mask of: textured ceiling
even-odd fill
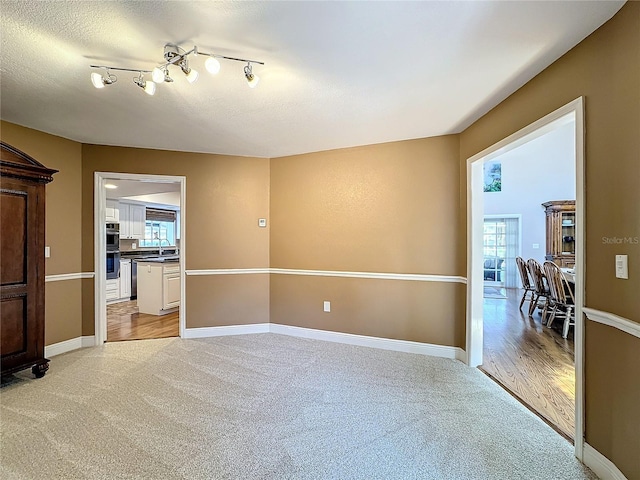
[[[278,2],[66,1],[50,2],[1,0],[1,116],[4,120],[86,143],[266,157],[272,157],[460,132],[604,23],[624,4],[619,1],[496,2]],[[218,54],[264,61],[253,70],[262,78],[257,88],[249,89],[243,76],[243,64],[222,61],[222,72],[213,77],[204,70],[204,56],[194,58],[190,65],[201,73],[198,82],[190,85],[176,67],[172,72],[174,84],[161,84],[152,98],[132,83],[133,73],[117,72],[118,82],[98,91],[90,83],[91,63],[149,70],[162,61],[164,44],[169,42]]]

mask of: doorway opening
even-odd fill
[[[96,343],[182,336],[185,323],[184,290],[185,240],[185,215],[184,209],[186,177],[95,172],[94,186],[95,284],[95,303]],[[107,231],[119,238],[117,242],[107,242]]]
[[[516,286],[508,288],[509,280],[505,267],[504,278],[507,299],[484,298],[485,278],[485,214],[499,215],[500,212],[486,212],[485,207],[485,195],[494,195],[485,191],[485,163],[499,161],[500,157],[561,127],[570,123],[574,138],[572,147],[575,154],[575,173],[571,180],[575,187],[575,253],[575,326],[573,330],[574,350],[567,353],[569,357],[574,354],[570,362],[575,362],[575,390],[572,404],[564,409],[573,409],[575,422],[572,431],[565,437],[575,437],[575,453],[578,458],[582,458],[583,444],[583,328],[582,307],[584,295],[583,273],[584,255],[584,184],[583,175],[584,153],[583,99],[579,98],[566,105],[467,160],[468,187],[467,194],[468,227],[467,354],[469,366],[486,366],[491,363],[499,369],[498,361],[488,355],[485,359],[484,344],[491,345],[490,340],[495,340],[495,327],[507,329],[514,326],[526,327],[551,338],[550,343],[554,343],[551,331],[543,323],[536,308],[533,317],[529,317],[526,305],[523,313],[519,310],[521,286],[517,272],[515,279]],[[531,242],[523,240],[521,244],[521,256],[527,258],[541,256],[545,260],[545,232],[542,226],[543,240]],[[552,191],[549,197],[537,204],[539,222],[545,223],[544,201],[559,200]],[[502,170],[501,188],[510,180],[508,172]],[[527,223],[524,212],[521,224],[523,238],[527,238],[525,231]],[[515,334],[507,332],[512,342],[514,338],[523,339],[523,331]],[[531,172],[531,163],[519,165],[522,172]],[[540,385],[536,392],[543,397],[545,385]],[[507,260],[505,254],[505,266],[512,264],[516,273],[514,260]],[[498,271],[497,266],[494,270],[495,277],[489,281],[497,282]],[[524,367],[515,366],[516,370],[522,371]],[[555,172],[551,170],[546,174],[552,176]],[[561,335],[558,343],[565,342]]]

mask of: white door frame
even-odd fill
[[[570,121],[575,119],[576,202],[576,283],[575,362],[575,454],[581,461],[583,457],[584,435],[584,323],[582,311],[584,306],[585,240],[584,205],[584,98],[580,97],[477,154],[467,159],[467,296],[466,341],[467,362],[469,366],[475,367],[482,364],[483,344],[483,294],[482,229],[484,214],[483,183],[483,163],[501,155]]]
[[[181,286],[179,316],[179,333],[180,337],[184,336],[186,314],[186,298],[185,277],[186,255],[186,176],[173,176],[142,174],[132,174],[112,172],[94,172],[94,269],[95,273],[94,292],[95,344],[100,346],[106,341],[107,335],[106,304],[106,190],[104,186],[108,180],[135,180],[162,183],[180,183],[180,276]]]

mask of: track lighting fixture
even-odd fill
[[[92,83],[96,88],[103,88],[116,82],[118,78],[109,70],[135,72],[139,75],[133,79],[134,83],[143,89],[148,95],[153,95],[156,90],[156,84],[165,83],[170,83],[174,81],[169,74],[169,66],[178,66],[185,75],[188,82],[193,84],[198,78],[198,72],[189,65],[189,55],[201,55],[209,57],[204,63],[207,71],[214,75],[221,70],[220,59],[246,63],[244,74],[249,86],[254,89],[260,78],[252,72],[252,64],[265,65],[258,61],[224,56],[210,53],[200,52],[196,46],[187,51],[175,44],[165,44],[164,49],[164,62],[150,70],[132,69],[100,65],[90,65],[91,68],[105,69],[105,74],[94,72],[90,75]],[[143,79],[145,74],[151,74],[152,81]]]

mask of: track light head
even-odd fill
[[[251,63],[248,63],[244,68],[244,73],[247,80],[250,88],[255,88],[260,80],[258,76],[252,73],[252,68]]]
[[[106,76],[101,74],[97,72],[93,72],[91,75],[91,81],[94,87],[99,89],[104,88],[105,85],[111,85],[117,81],[117,77],[106,70]]]
[[[186,76],[188,82],[190,83],[194,83],[198,78],[198,72],[195,70],[189,67],[187,60],[184,58],[178,64],[183,72]]]
[[[213,57],[209,57],[205,62],[205,67],[208,72],[215,75],[215,74],[219,73],[220,69],[221,68],[220,63],[217,59]]]
[[[168,67],[164,66],[165,67],[155,67],[152,71],[152,80],[156,83],[160,83],[164,82],[169,83],[174,81],[169,75]]]
[[[139,76],[133,78],[134,83],[143,89],[145,93],[152,96],[155,94],[156,88],[156,84],[152,81],[145,81],[142,72],[140,72]]]

